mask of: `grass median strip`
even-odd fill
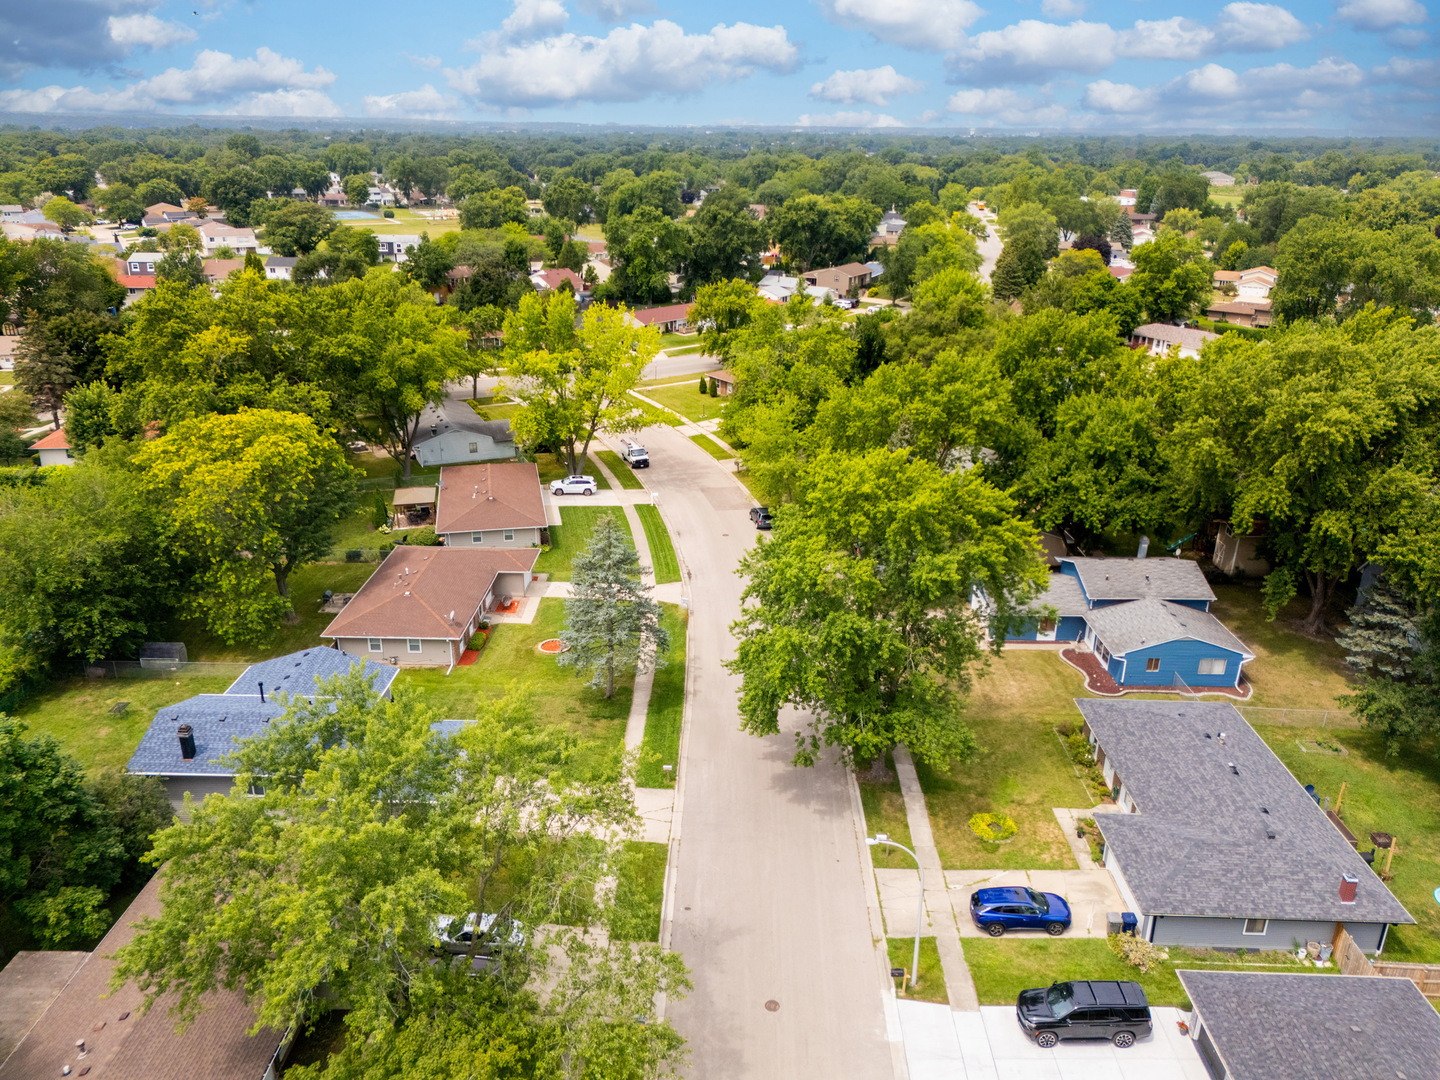
[[[645,531],[657,584],[680,582],[681,576],[677,556],[667,529],[657,508],[651,505],[639,504],[635,508]]]
[[[896,980],[898,996],[904,999],[949,1004],[936,938],[932,936],[920,938],[919,985],[908,985],[903,993],[899,991],[899,979]],[[891,968],[903,968],[909,971],[914,959],[914,937],[891,937],[886,940]]]
[[[698,434],[690,436],[691,441],[700,447],[717,460],[730,460],[736,456],[707,435]]]
[[[611,506],[565,506],[560,509],[562,525],[550,527],[550,550],[542,552],[534,567],[534,573],[547,573],[553,581],[571,581],[571,563],[575,555],[585,550],[589,544],[592,533],[602,515],[614,518],[634,541],[623,508]]]
[[[677,605],[663,604],[663,625],[670,634],[671,644],[666,657],[666,665],[656,671],[647,710],[645,729],[637,772],[637,785],[643,787],[674,787],[683,715],[685,681],[687,617],[685,611]],[[665,764],[673,767],[668,773],[664,768]]]
[[[663,844],[627,840],[624,845],[617,881],[616,902],[618,914],[612,940],[655,942],[659,940],[663,899],[664,879],[669,847]]]
[[[643,489],[643,484],[635,474],[634,470],[615,452],[610,450],[598,450],[596,455],[610,470],[614,475],[621,488],[632,490]]]

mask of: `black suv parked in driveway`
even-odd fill
[[[1054,1047],[1060,1039],[1106,1039],[1121,1048],[1132,1046],[1136,1039],[1149,1036],[1152,1031],[1151,1015],[1143,989],[1136,983],[1127,981],[1075,981],[1051,984],[1050,988],[1022,990],[1017,1003],[1017,1018],[1023,1031],[1042,1048]]]

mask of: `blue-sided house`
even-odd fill
[[[1019,642],[1075,642],[1095,653],[1116,683],[1123,687],[1175,687],[1177,679],[1189,687],[1238,687],[1243,665],[1255,656],[1208,610],[1216,597],[1196,563],[1180,558],[1094,558],[1062,557],[1045,594],[1034,602],[1035,618],[1006,639]]]
[[[159,710],[126,768],[133,774],[159,776],[175,809],[180,810],[187,791],[198,800],[211,793],[229,793],[235,772],[226,759],[239,741],[264,733],[266,724],[283,714],[284,708],[273,696],[316,698],[319,681],[350,672],[356,664],[362,664],[376,691],[388,697],[399,668],[326,647],[316,647],[251,665],[223,694],[201,694]]]

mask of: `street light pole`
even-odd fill
[[[887,834],[877,833],[875,837],[866,837],[867,845],[873,846],[882,844],[900,849],[910,855],[915,861],[919,874],[920,889],[917,907],[917,921],[913,955],[911,985],[918,984],[920,939],[924,923],[924,870],[915,852],[909,848],[890,839]]]

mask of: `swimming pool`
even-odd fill
[[[334,217],[338,220],[379,220],[380,215],[354,210],[339,210],[334,212]]]

